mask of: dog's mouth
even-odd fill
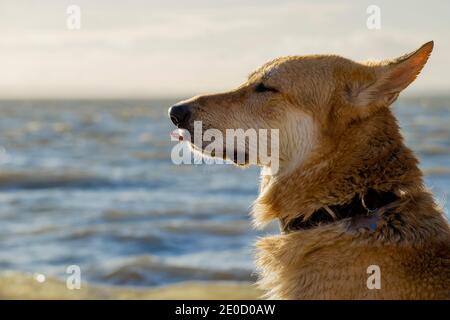
[[[235,148],[228,152],[225,145],[222,150],[208,150],[205,144],[200,147],[191,142],[190,143],[191,147],[196,151],[202,153],[206,157],[219,159],[226,160],[230,161],[239,166],[244,166],[248,165],[250,161],[249,153],[245,150],[239,150]]]
[[[190,137],[187,134],[188,131],[185,129],[174,129],[170,134],[172,140],[175,141],[190,141]]]
[[[207,157],[221,159],[225,160],[229,160],[238,165],[244,166],[249,164],[250,160],[249,154],[247,150],[240,150],[234,147],[229,153],[225,144],[220,150],[207,148],[211,142],[207,142],[203,141],[199,144],[195,143],[192,131],[187,129],[175,129],[170,134],[172,141],[188,142],[193,151],[198,152]]]
[[[240,165],[244,166],[249,164],[250,163],[249,154],[247,151],[241,152],[243,151],[237,151],[239,150],[235,149],[234,148],[232,158],[228,160],[230,160],[236,164],[236,165]]]

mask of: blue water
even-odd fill
[[[167,117],[167,108],[175,101],[165,100],[145,101],[0,101],[0,270],[16,270],[56,276],[63,276],[67,266],[75,264],[80,266],[83,280],[106,284],[152,286],[187,280],[253,280],[252,244],[258,236],[273,232],[275,228],[257,232],[252,229],[248,215],[249,208],[257,193],[258,172],[255,168],[244,170],[228,165],[173,165],[170,159],[170,152],[174,142],[170,141],[169,133],[173,128]],[[450,188],[450,98],[402,98],[395,107],[408,143],[419,155],[429,185],[448,212],[448,204],[442,202]]]

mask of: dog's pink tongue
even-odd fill
[[[183,138],[182,133],[179,129],[175,129],[177,130],[172,131],[170,135],[172,139],[172,140],[177,141],[183,141]]]

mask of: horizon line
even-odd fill
[[[129,96],[124,95],[122,96],[92,96],[88,95],[72,96],[0,96],[0,101],[40,101],[38,100],[47,101],[72,101],[89,100],[93,101],[98,100],[103,100],[107,101],[116,100],[164,100],[173,100],[186,99],[200,94],[181,94],[155,95]],[[423,91],[416,91],[408,93],[408,92],[403,93],[400,97],[410,98],[431,97],[450,97],[450,90],[438,90],[434,91],[427,90]]]

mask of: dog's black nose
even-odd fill
[[[181,128],[185,128],[190,118],[191,114],[191,108],[189,104],[178,104],[171,107],[168,112],[171,120],[177,127]]]

